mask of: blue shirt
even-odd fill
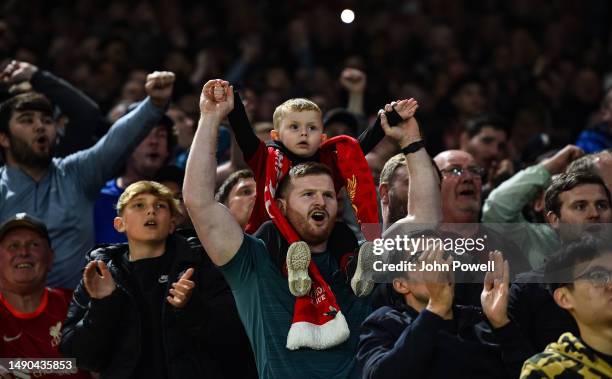
[[[114,219],[117,215],[116,209],[116,205],[124,189],[118,187],[116,178],[107,182],[100,192],[94,206],[94,216],[95,238],[96,244],[111,243],[122,243],[127,242],[126,235],[117,231],[114,227]]]
[[[0,166],[0,222],[4,222],[17,213],[26,212],[44,221],[48,229],[55,254],[52,268],[47,278],[47,286],[74,289],[79,282],[85,262],[85,255],[94,245],[93,204],[105,182],[112,178],[123,165],[135,147],[142,141],[164,113],[164,109],[155,107],[147,97],[136,109],[119,119],[93,147],[70,155],[64,158],[54,158],[45,175],[38,183],[19,168],[12,166]]]
[[[234,295],[239,313],[254,351],[260,378],[331,379],[359,378],[358,371],[355,366],[355,358],[361,322],[372,312],[369,299],[360,299],[355,296],[342,275],[338,275],[339,265],[329,252],[312,254],[312,258],[324,279],[331,287],[339,306],[347,321],[351,333],[349,339],[340,345],[324,350],[315,350],[304,348],[293,351],[286,348],[287,335],[290,327],[296,298],[289,292],[287,278],[282,275],[272,261],[263,242],[249,235],[245,235],[243,243],[234,257],[220,269],[230,286]]]

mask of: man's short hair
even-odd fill
[[[9,134],[9,121],[14,111],[39,111],[48,116],[53,116],[53,106],[46,96],[36,92],[27,92],[12,97],[0,104],[0,133]]]
[[[575,279],[574,272],[576,266],[581,263],[591,261],[605,254],[612,254],[612,246],[609,239],[607,240],[587,234],[578,239],[564,246],[547,260],[544,265],[544,280],[548,287],[551,293],[558,288],[565,286],[571,286]]]
[[[505,119],[500,116],[496,114],[490,113],[486,113],[470,120],[466,123],[465,130],[470,139],[480,133],[483,128],[489,127],[495,130],[499,130],[505,132],[506,136],[510,138],[510,124]]]
[[[591,173],[595,175],[600,175],[594,162],[600,152],[596,152],[598,153],[593,153],[585,155],[575,160],[568,165],[565,172],[572,172],[585,171]]]
[[[290,112],[315,111],[322,115],[322,113],[318,105],[310,100],[302,98],[293,98],[295,99],[290,99],[277,106],[273,114],[273,126],[275,130],[279,130],[281,124],[281,120]]]
[[[222,184],[219,188],[215,196],[216,201],[225,205],[227,205],[227,201],[230,193],[233,188],[243,179],[254,178],[254,173],[249,169],[244,169],[235,172],[230,175]]]
[[[287,174],[282,178],[278,186],[277,192],[277,198],[285,198],[286,194],[289,190],[293,181],[297,178],[316,175],[327,175],[331,178],[333,178],[331,170],[325,165],[321,163],[315,162],[307,162],[305,163],[299,164],[291,168]]]
[[[127,204],[135,197],[142,194],[150,194],[168,203],[173,216],[181,215],[182,213],[180,209],[178,200],[175,199],[171,191],[165,186],[157,182],[151,181],[139,181],[128,186],[119,198],[116,206],[117,214],[121,216]]]
[[[379,183],[386,183],[390,184],[396,171],[398,167],[407,165],[406,164],[405,154],[401,153],[396,155],[395,155],[388,160],[384,165],[381,171],[380,176]]]
[[[546,212],[551,211],[558,216],[560,216],[561,203],[559,199],[561,193],[569,191],[578,186],[588,184],[593,184],[600,185],[605,191],[609,203],[610,201],[610,193],[600,176],[586,171],[579,171],[575,172],[566,172],[553,177],[552,181],[545,193],[545,208]]]

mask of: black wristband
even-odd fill
[[[425,147],[425,142],[424,140],[421,140],[414,142],[405,147],[401,149],[401,152],[405,155],[413,153]]]

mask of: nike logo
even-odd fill
[[[166,283],[168,280],[168,275],[162,275],[158,280],[159,283]]]
[[[20,332],[19,334],[13,337],[8,337],[5,335],[3,336],[3,340],[8,343],[9,342],[13,341],[21,337],[22,333]]]

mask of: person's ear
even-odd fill
[[[557,215],[557,214],[552,211],[548,211],[545,216],[547,221],[552,228],[557,229],[558,229],[560,221],[558,216]]]
[[[272,139],[272,140],[277,141],[279,140],[279,134],[278,130],[274,129],[270,131],[270,135]]]
[[[553,293],[553,297],[558,306],[565,310],[570,311],[573,307],[572,296],[569,289],[566,286],[555,289]]]
[[[381,202],[382,204],[387,205],[389,204],[389,187],[388,183],[380,183],[379,187],[379,191]]]
[[[404,278],[395,278],[392,283],[393,287],[394,290],[399,293],[403,295],[407,295],[410,291],[409,284],[408,286],[408,281]]]
[[[469,138],[470,139],[467,133],[468,132],[463,131],[460,136],[460,148],[461,150],[465,150],[469,142]]]
[[[0,147],[7,150],[10,149],[10,141],[7,134],[5,133],[0,133]]]
[[[280,198],[279,197],[276,201],[277,206],[283,215],[286,215],[286,202],[284,199]]]
[[[118,216],[114,218],[113,225],[115,229],[116,230],[121,233],[124,233],[125,231],[125,225],[122,218]]]
[[[321,143],[325,142],[328,138],[327,134],[323,133],[321,135]]]

